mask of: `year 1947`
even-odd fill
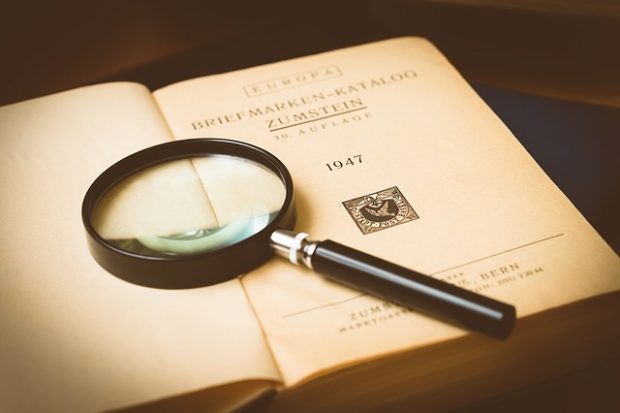
[[[344,161],[338,160],[327,163],[324,165],[330,170],[328,171],[333,171],[341,169],[346,166],[351,166],[363,163],[362,162],[362,154],[348,157]]]

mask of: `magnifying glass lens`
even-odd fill
[[[216,154],[192,157],[160,163],[134,173],[115,184],[103,195],[93,209],[92,223],[97,233],[108,243],[127,252],[151,257],[190,256],[220,249],[240,242],[259,232],[272,222],[284,205],[287,191],[284,182],[274,171],[254,161],[234,156]]]

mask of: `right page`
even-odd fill
[[[177,83],[154,93],[175,138],[222,137],[247,141],[273,152],[290,170],[294,180],[298,214],[297,230],[310,233],[314,239],[328,238],[466,288],[514,304],[521,317],[593,296],[620,289],[620,267],[618,257],[583,218],[502,123],[431,43],[421,38],[398,38],[215,76]],[[328,281],[309,271],[275,259],[244,277],[242,282],[258,316],[287,385],[294,385],[315,375],[366,359],[458,337],[467,332]]]

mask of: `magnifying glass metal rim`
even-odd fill
[[[259,266],[273,256],[269,241],[274,229],[293,229],[296,218],[293,192],[293,182],[289,172],[282,162],[270,153],[252,144],[233,140],[217,138],[195,138],[164,143],[141,150],[124,158],[108,168],[92,183],[85,195],[82,205],[82,220],[86,230],[88,247],[92,255],[101,266],[118,277],[132,283],[155,288],[180,289],[200,287],[215,284],[232,279]],[[270,169],[281,179],[286,191],[285,198],[281,209],[274,219],[258,232],[234,244],[192,256],[147,256],[124,250],[106,241],[95,229],[92,222],[93,213],[97,204],[108,191],[122,180],[142,170],[160,164],[171,161],[206,156],[211,155],[226,155],[253,161]]]

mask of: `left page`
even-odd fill
[[[67,412],[100,411],[128,407],[235,382],[262,381],[266,387],[279,378],[260,328],[238,280],[216,286],[189,290],[160,290],[132,285],[107,273],[90,257],[80,215],[82,198],[92,181],[111,164],[140,149],[171,140],[171,134],[148,90],[139,84],[113,83],[78,89],[0,108],[0,183],[3,193],[0,203],[0,261],[2,265],[2,287],[0,291],[0,412]],[[244,398],[238,391],[233,397]]]

